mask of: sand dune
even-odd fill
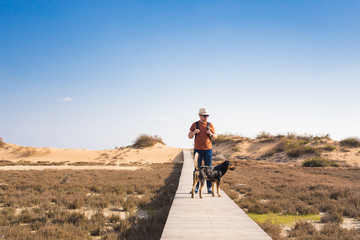
[[[360,148],[357,147],[353,148],[341,146],[340,142],[332,139],[311,140],[307,143],[299,144],[303,147],[316,152],[317,153],[304,153],[297,157],[290,157],[286,152],[286,150],[278,150],[284,141],[292,142],[301,141],[300,139],[290,140],[286,138],[282,139],[278,138],[268,139],[251,139],[238,136],[225,136],[223,142],[218,142],[214,144],[213,149],[214,159],[224,160],[225,156],[231,159],[244,159],[257,160],[281,163],[300,164],[307,159],[315,158],[319,158],[332,160],[342,162],[355,167],[360,166]],[[325,150],[325,148],[330,146],[330,150]]]
[[[133,165],[139,166],[154,163],[162,163],[181,160],[181,155],[182,149],[170,147],[159,143],[152,147],[141,149],[135,149],[131,147],[126,147],[110,150],[97,150],[75,149],[47,148],[26,147],[17,145],[16,144],[6,143],[0,150],[0,161],[1,165],[28,165],[38,165],[61,169],[66,168],[79,169],[84,166],[92,166],[92,168],[101,168],[100,166],[108,168],[116,168],[120,166]]]

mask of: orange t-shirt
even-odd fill
[[[207,150],[212,149],[212,143],[210,138],[208,134],[207,133],[207,122],[203,122],[199,121],[199,128],[200,132],[195,136],[195,145],[194,149],[199,150]],[[214,124],[210,123],[209,130],[214,134],[215,134],[215,130],[213,125]],[[194,131],[196,128],[196,122],[195,122],[191,125],[190,130],[190,131]]]

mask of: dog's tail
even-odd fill
[[[195,170],[199,170],[198,163],[199,154],[196,152],[194,158],[194,162]]]

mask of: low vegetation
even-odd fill
[[[338,161],[331,160],[320,158],[311,158],[313,159],[308,159],[304,161],[302,165],[305,167],[339,167],[340,165]]]
[[[140,149],[141,148],[151,147],[158,143],[164,144],[162,138],[156,135],[152,136],[144,134],[139,136],[138,136],[134,142],[133,147],[136,148]]]
[[[163,164],[152,164],[149,168],[132,171],[98,170],[84,170],[80,171],[68,170],[20,171],[0,171],[0,235],[5,239],[128,239],[159,239],[169,211],[176,190],[181,169],[181,164],[167,163]]]
[[[339,225],[345,217],[360,219],[360,177],[358,168],[326,168],[298,167],[282,164],[254,161],[233,160],[236,169],[226,176],[221,188],[264,229],[274,239],[359,239],[357,231],[344,229]],[[314,221],[323,222],[324,226],[320,230],[316,230],[311,224],[299,220]],[[282,225],[291,225],[291,231],[283,232]],[[335,238],[326,238],[333,235]],[[306,232],[306,228],[311,229]],[[323,216],[319,217],[321,212]]]
[[[259,133],[256,137],[256,139],[260,139],[262,143],[263,142],[270,142],[275,141],[275,137],[268,132],[263,131]]]
[[[301,221],[296,223],[294,227],[289,231],[289,238],[298,239],[321,239],[338,240],[342,239],[351,240],[355,240],[359,239],[357,230],[350,230],[342,228],[339,224],[335,223],[326,224],[321,230],[317,230],[311,223],[305,221]]]
[[[292,158],[299,157],[304,154],[313,155],[319,155],[321,148],[312,146],[307,144],[309,144],[314,140],[303,137],[297,137],[293,138],[283,138],[279,143],[276,148],[276,152],[286,152],[286,154],[290,157],[294,157]]]
[[[356,148],[360,147],[360,139],[356,137],[351,137],[344,139],[340,141],[340,145],[346,147],[352,148]]]
[[[216,139],[214,141],[213,139],[213,144],[220,144],[224,143],[235,144],[236,142],[236,140],[235,140],[233,135],[223,134],[218,134]]]

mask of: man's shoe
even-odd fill
[[[208,189],[208,193],[211,194],[212,193],[212,189]]]

